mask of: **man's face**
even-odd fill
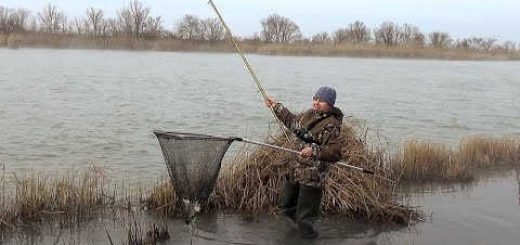
[[[316,111],[321,113],[326,112],[332,108],[328,103],[321,99],[314,96],[312,104],[312,109]]]

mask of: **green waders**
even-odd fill
[[[319,215],[322,196],[322,188],[314,187],[289,181],[286,181],[280,198],[280,202],[283,213],[285,215],[297,224],[304,237],[310,238],[314,238],[318,236],[318,234],[313,225],[314,221]]]

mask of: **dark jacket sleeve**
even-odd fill
[[[289,130],[292,131],[296,128],[301,115],[295,115],[291,112],[284,106],[280,103],[277,103],[273,108],[274,111],[276,115]]]
[[[315,152],[315,156],[317,160],[329,162],[336,162],[340,160],[341,156],[340,132],[340,125],[328,125],[323,129],[322,138],[322,143],[323,144],[312,146],[316,148]]]

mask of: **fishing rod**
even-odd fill
[[[215,12],[226,31],[235,48],[237,51],[254,81],[258,90],[262,96],[264,100],[266,100],[270,97],[268,97],[252,67],[249,63],[247,59],[241,50],[236,40],[227,24],[225,22],[221,14],[215,5],[212,0],[208,0],[208,2]],[[283,124],[280,119],[275,114],[273,106],[269,106],[270,110],[273,115],[279,126],[282,130],[287,140],[290,142],[289,137]]]
[[[299,155],[300,153],[301,152],[295,150],[279,146],[263,143],[246,139],[242,138],[235,138],[235,140],[253,144],[270,148],[288,152],[293,153]],[[378,175],[374,172],[370,170],[363,168],[347,164],[343,162],[337,162],[334,164],[341,166],[350,168],[361,171],[368,174],[372,175],[376,177],[390,182],[395,185],[396,181],[392,180],[382,176]]]
[[[268,97],[252,67],[249,63],[247,59],[241,50],[236,40],[227,24],[225,22],[220,12],[215,5],[212,0],[208,0],[208,2],[215,12],[226,31],[235,48],[240,56],[250,74],[255,82],[258,89],[264,100],[268,100]],[[248,143],[254,144],[284,151],[289,152],[296,154],[299,154],[299,152],[291,149],[249,140],[240,138],[237,138],[238,141],[242,141]],[[361,171],[364,173],[370,174],[376,177],[386,180],[390,182],[395,183],[395,181],[377,175],[372,171],[340,162],[335,163],[341,166],[347,167]],[[269,106],[272,113],[283,132],[288,141],[290,142],[290,140],[285,127],[278,117],[276,115],[272,106]]]

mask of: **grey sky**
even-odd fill
[[[260,20],[271,13],[277,13],[293,19],[300,27],[304,35],[308,36],[320,31],[333,31],[356,20],[363,20],[369,27],[373,27],[385,21],[393,21],[400,24],[409,23],[416,25],[424,32],[439,31],[446,31],[456,38],[473,36],[486,37],[493,37],[503,41],[507,40],[520,41],[520,29],[517,25],[520,21],[520,0],[414,0],[318,0],[314,1],[296,0],[213,0],[223,13],[224,17],[228,23],[238,35],[249,35],[260,30]],[[49,2],[55,4],[69,16],[83,16],[86,8],[90,6],[103,9],[108,16],[114,16],[117,10],[129,4],[129,0],[5,0],[0,0],[0,5],[12,8],[22,7],[35,12],[41,9]],[[165,28],[172,29],[177,20],[185,14],[193,14],[202,17],[215,17],[206,0],[142,0],[142,2],[151,7],[152,14],[162,16]]]

